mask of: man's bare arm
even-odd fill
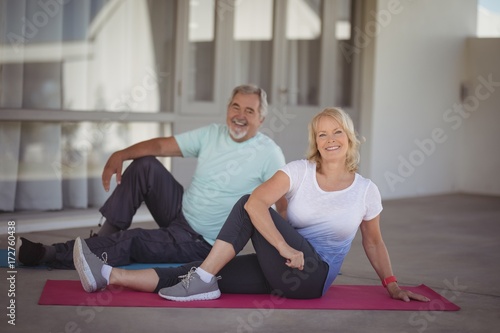
[[[103,170],[102,179],[103,186],[106,191],[109,191],[111,178],[113,174],[116,174],[117,185],[121,183],[121,179],[123,164],[124,161],[131,160],[146,156],[156,156],[167,157],[182,156],[182,153],[174,137],[170,137],[162,138],[156,138],[149,140],[140,142],[122,150],[116,151],[110,156]]]

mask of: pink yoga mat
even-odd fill
[[[322,298],[309,300],[298,300],[281,298],[275,295],[237,294],[223,294],[219,299],[208,301],[176,302],[166,300],[153,293],[138,292],[118,287],[109,286],[106,290],[94,293],[86,293],[83,289],[79,280],[47,280],[38,303],[42,305],[89,306],[132,307],[161,307],[184,308],[256,308],[279,309],[308,309],[341,310],[394,310],[427,311],[456,311],[460,308],[425,285],[404,288],[424,295],[432,300],[425,303],[414,301],[408,303],[390,298],[385,289],[381,286],[351,285],[333,285]]]

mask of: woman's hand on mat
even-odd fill
[[[102,177],[102,183],[104,188],[106,192],[109,191],[110,185],[110,181],[113,174],[116,174],[116,180],[117,184],[121,183],[122,168],[123,164],[123,160],[118,152],[114,152],[109,158],[103,170]]]
[[[408,290],[401,289],[397,284],[398,283],[392,283],[387,286],[387,288],[389,293],[393,299],[398,299],[402,300],[406,302],[410,302],[411,300],[415,300],[419,301],[426,302],[430,301],[430,299],[422,295],[415,293],[412,292]]]
[[[281,247],[279,251],[280,255],[286,259],[285,263],[288,267],[295,268],[302,270],[304,269],[304,256],[303,252],[295,250],[295,249],[287,245]]]

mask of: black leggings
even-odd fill
[[[218,274],[223,278],[219,282],[219,287],[223,293],[244,293],[267,294],[271,293],[288,298],[305,299],[321,297],[324,285],[328,272],[328,264],[323,261],[308,241],[302,236],[284,219],[274,210],[270,209],[271,216],[277,228],[289,245],[293,248],[304,253],[305,264],[303,270],[293,269],[285,265],[285,260],[278,252],[254,227],[244,207],[249,196],[245,195],[236,203],[219,234],[217,238],[233,245],[235,252],[239,253],[251,238],[256,254],[235,256]],[[165,287],[171,286],[179,282],[178,276],[186,274],[191,267],[198,267],[202,261],[198,261],[175,268],[156,268],[155,270],[160,278],[156,292]]]

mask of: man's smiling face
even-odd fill
[[[227,119],[226,119],[231,138],[237,142],[243,142],[255,136],[264,119],[261,119],[260,110],[260,105],[259,96],[255,94],[247,94],[237,93],[233,98],[228,107],[227,114]]]

